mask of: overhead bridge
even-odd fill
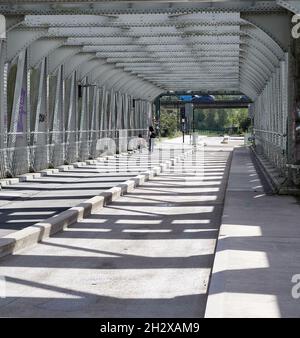
[[[192,102],[193,108],[205,109],[214,108],[220,108],[218,109],[227,108],[248,108],[251,103],[249,100],[249,102],[237,101],[215,101],[213,102]],[[184,102],[177,102],[171,103],[167,102],[163,102],[162,104],[161,102],[161,107],[168,109],[177,108],[181,108],[185,107],[186,103]]]
[[[299,206],[294,198],[275,193],[300,193],[300,17],[300,0],[114,0],[0,0],[0,317],[143,317],[152,318],[234,316],[299,317],[299,274],[300,250]],[[156,141],[154,151],[149,151],[149,126],[160,126],[161,98],[171,93],[225,96],[248,97],[249,101],[194,102],[194,108],[248,108],[253,126],[253,147],[244,147],[244,138],[190,136],[183,145],[182,139]],[[184,105],[164,102],[165,106],[171,109]],[[185,118],[179,115],[184,132]],[[16,327],[10,324],[9,333]]]
[[[290,172],[289,166],[298,164],[300,160],[299,142],[295,126],[297,122],[297,74],[294,70],[299,61],[298,54],[299,41],[292,37],[292,17],[299,7],[298,1],[132,1],[46,1],[0,0],[1,23],[2,27],[0,65],[0,174],[2,178],[95,157],[108,150],[118,151],[119,130],[128,142],[140,134],[146,135],[146,131],[158,109],[155,105],[157,97],[169,91],[221,91],[241,92],[252,100],[250,111],[253,117],[257,146],[282,173],[291,177],[297,183],[297,171]],[[236,103],[235,107],[242,107],[244,103]],[[222,103],[214,103],[215,108]]]

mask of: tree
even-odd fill
[[[208,109],[208,112],[206,118],[206,126],[208,130],[217,130],[218,128],[217,118],[217,114],[215,109]]]
[[[194,115],[195,129],[198,130],[219,132],[223,132],[227,130],[232,133],[238,133],[247,131],[251,124],[251,120],[248,116],[248,109],[198,109],[196,108],[194,111]],[[178,111],[169,109],[161,109],[161,135],[168,137],[174,136],[178,130]]]
[[[218,129],[221,130],[227,127],[229,118],[228,115],[228,111],[224,110],[223,108],[222,110],[218,110],[217,112],[218,120]]]
[[[160,124],[161,132],[161,136],[166,137],[171,137],[175,135],[177,131],[177,118],[178,112],[173,110],[165,110],[161,109]]]

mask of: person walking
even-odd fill
[[[150,126],[149,129],[149,152],[153,152],[154,150],[154,140],[156,136],[153,126]]]

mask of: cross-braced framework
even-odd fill
[[[145,133],[152,120],[153,102],[157,96],[167,91],[228,91],[244,93],[254,101],[251,111],[254,115],[255,131],[258,143],[273,162],[284,171],[288,158],[286,134],[288,116],[290,108],[289,87],[290,52],[280,34],[281,26],[273,32],[261,22],[257,15],[268,16],[268,24],[275,24],[279,18],[287,30],[295,1],[109,1],[25,1],[17,0],[13,3],[0,0],[0,10],[6,16],[7,26],[6,39],[1,40],[0,77],[1,113],[1,175],[22,173],[30,168],[34,170],[95,156],[109,147],[110,138],[117,139],[122,130],[128,130],[128,137],[133,137],[140,133]],[[99,147],[99,140],[108,140]]]

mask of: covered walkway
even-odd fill
[[[261,179],[262,172],[258,171],[248,148],[243,147],[241,140],[231,140],[228,145],[220,145],[221,138],[210,138],[205,147],[200,145],[193,153],[187,152],[187,157],[134,190],[99,209],[95,209],[62,231],[50,237],[44,236],[39,244],[28,246],[0,260],[0,275],[5,276],[6,284],[6,297],[0,299],[0,316],[7,317],[162,317],[299,317],[298,300],[292,297],[292,276],[298,272],[300,230],[298,226],[299,204],[294,197],[267,195]]]
[[[188,145],[185,146],[178,143],[171,144],[167,149],[165,145],[158,143],[154,152],[150,154],[145,147],[141,152],[122,154],[118,156],[105,156],[95,159],[68,165],[61,166],[57,169],[46,169],[38,173],[22,175],[14,179],[6,179],[2,181],[2,190],[0,190],[0,237],[4,236],[48,218],[77,205],[82,202],[102,193],[113,187],[126,181],[158,165],[174,158],[179,155],[183,154],[192,148]]]
[[[222,94],[237,93],[248,97],[252,103],[249,107],[258,148],[289,180],[289,184],[298,184],[300,160],[298,126],[298,76],[296,71],[299,60],[299,40],[293,38],[291,32],[297,30],[297,18],[292,21],[293,15],[300,8],[297,1],[268,0],[264,1],[169,1],[165,0],[139,1],[67,1],[33,0],[15,0],[14,4],[6,0],[0,0],[1,25],[0,52],[0,178],[6,178],[97,157],[106,152],[126,151],[129,143],[134,147],[133,141],[139,134],[146,135],[148,126],[154,123],[159,132],[160,114],[159,95],[174,91]]]
[[[7,286],[7,298],[0,300],[0,316],[94,317],[204,317],[209,278],[213,263],[215,246],[221,220],[223,204],[233,142],[232,146],[206,146],[204,155],[202,147],[168,170],[137,188],[132,192],[88,216],[52,237],[43,239],[39,245],[18,252],[11,257],[0,261],[0,275],[6,276]]]
[[[300,49],[299,0],[230,0],[200,1],[143,0],[139,1],[71,0],[0,0],[0,316],[42,317],[203,317],[260,316],[289,317],[300,315],[296,296],[291,291],[300,272],[299,255],[299,207],[297,199],[291,196],[271,195],[267,182],[271,182],[279,193],[300,193]],[[252,123],[251,138],[258,163],[243,140],[231,138],[228,144],[218,137],[182,144],[180,139],[157,143],[154,152],[139,149],[140,142],[147,142],[151,125],[159,139],[161,132],[160,98],[164,95],[189,95],[194,92],[201,96],[216,95],[226,100],[231,96],[245,97]],[[183,132],[190,130],[193,108],[190,102],[178,122]],[[261,169],[264,163],[280,177],[276,182]]]

